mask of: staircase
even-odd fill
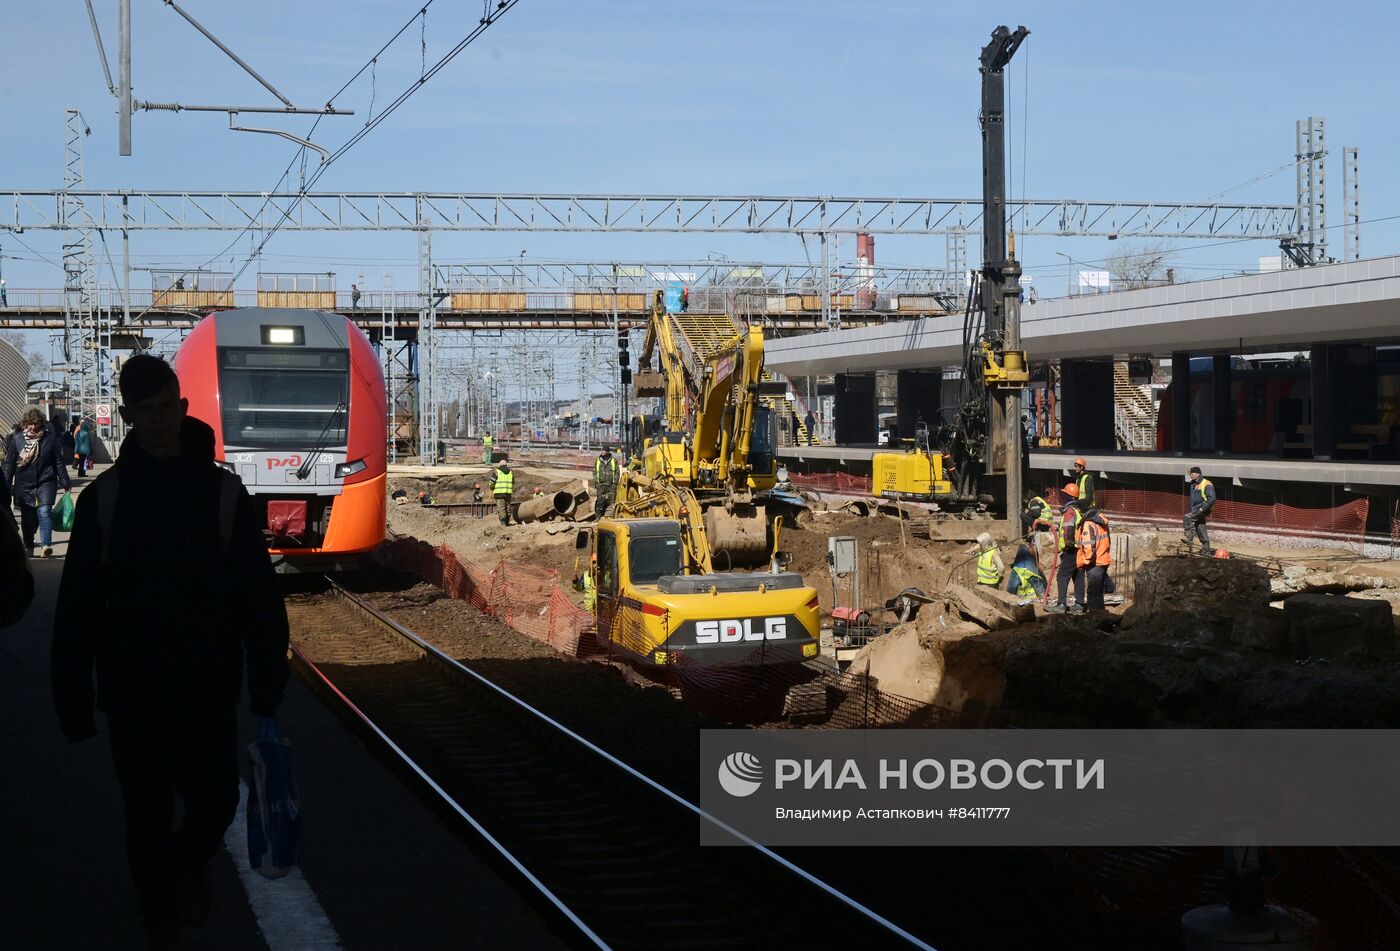
[[[1150,451],[1156,448],[1157,415],[1152,401],[1150,385],[1136,385],[1130,382],[1127,363],[1114,363],[1114,421],[1116,449],[1135,451]]]

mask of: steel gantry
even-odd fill
[[[981,199],[663,195],[563,195],[421,192],[324,192],[277,194],[254,191],[66,190],[9,190],[1,192],[0,228],[16,231],[69,229],[72,215],[83,214],[98,228],[138,231],[212,231],[278,228],[291,231],[415,231],[422,230],[488,232],[663,232],[921,235],[978,232],[981,220]],[[1184,238],[1275,238],[1298,233],[1298,205],[1056,200],[1008,201],[1007,216],[1024,222],[1022,234],[1068,236]]]

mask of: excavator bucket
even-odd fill
[[[644,372],[640,371],[635,374],[635,394],[638,398],[653,397],[662,397],[666,395],[665,379],[662,373],[656,372]]]
[[[714,505],[704,510],[705,529],[715,567],[720,570],[730,567],[751,567],[763,564],[768,560],[769,546],[766,514],[762,506],[738,504],[729,512],[721,505]]]

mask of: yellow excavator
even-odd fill
[[[703,674],[718,668],[774,668],[794,673],[819,653],[818,593],[799,574],[780,570],[786,560],[774,551],[768,572],[715,572],[707,530],[697,497],[686,487],[669,478],[654,479],[625,469],[620,475],[615,514],[578,533],[578,549],[590,548],[596,557],[595,633],[601,647],[619,652],[641,668],[675,667],[679,673]],[[775,679],[786,687],[800,678]]]
[[[786,384],[763,381],[764,340],[761,327],[741,325],[728,315],[672,315],[665,310],[663,293],[655,293],[636,375],[636,396],[662,398],[661,414],[633,419],[629,449],[647,478],[668,480],[691,491],[699,502],[712,551],[732,565],[760,564],[769,548],[769,522],[780,515],[795,517],[806,505],[798,494],[778,490],[774,413],[763,398],[786,393]]]

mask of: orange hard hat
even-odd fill
[[[1065,485],[1061,490],[1063,494],[1076,499],[1079,497],[1079,491],[1077,485],[1071,483]]]
[[[1230,558],[1230,554],[1225,548],[1219,548],[1214,553],[1214,557],[1220,559],[1226,559]]]
[[[1074,460],[1074,465],[1079,466],[1087,467],[1086,459],[1079,457]]]

